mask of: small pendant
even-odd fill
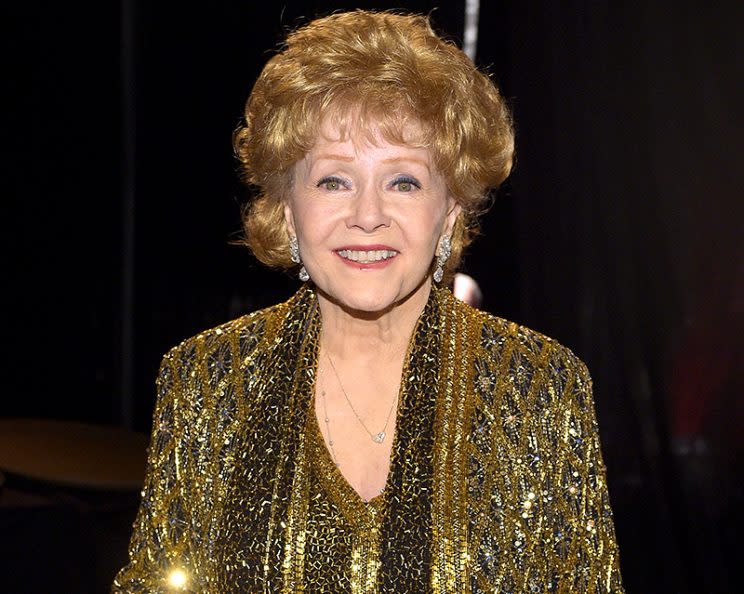
[[[377,443],[382,443],[384,440],[386,435],[384,431],[382,431],[372,436],[372,440]]]

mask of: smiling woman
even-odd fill
[[[343,138],[382,138],[394,145],[424,147],[430,152],[428,159],[443,177],[449,192],[464,209],[453,230],[451,255],[444,267],[446,279],[457,267],[462,252],[477,232],[477,216],[482,212],[489,189],[498,187],[510,173],[514,144],[510,113],[493,82],[458,48],[436,36],[425,17],[360,11],[335,14],[289,34],[284,50],[268,61],[255,85],[246,106],[245,123],[235,133],[235,150],[242,164],[244,179],[258,188],[260,194],[245,213],[246,242],[260,260],[270,266],[291,267],[288,238],[281,222],[284,198],[291,185],[294,164],[304,158],[316,144],[322,124]]]
[[[298,270],[303,287],[287,302],[243,317],[184,341],[165,356],[158,380],[159,393],[143,498],[130,548],[131,562],[118,574],[112,591],[271,592],[623,592],[587,368],[567,349],[543,335],[457,302],[446,286],[472,237],[487,194],[508,176],[514,149],[510,117],[496,86],[455,46],[436,36],[425,17],[358,11],[319,19],[289,35],[286,46],[268,62],[251,92],[235,145],[246,179],[258,192],[245,214],[246,243],[265,265]]]
[[[449,193],[444,179],[438,172],[428,149],[408,144],[390,144],[376,126],[361,137],[354,129],[346,135],[327,118],[322,124],[316,145],[293,168],[292,188],[285,202],[284,210],[289,234],[298,240],[299,254],[308,273],[317,288],[324,320],[334,316],[339,306],[350,311],[406,314],[409,328],[422,311],[430,290],[429,271],[439,238],[450,237],[461,208]],[[413,138],[419,134],[414,130],[405,136]]]

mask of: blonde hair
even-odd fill
[[[514,148],[514,136],[510,112],[494,83],[455,45],[438,37],[425,16],[356,10],[317,19],[289,34],[282,50],[269,60],[256,82],[246,104],[244,121],[234,134],[234,145],[244,181],[258,188],[257,196],[249,203],[243,213],[244,242],[265,265],[292,268],[283,206],[291,182],[291,167],[309,152],[317,139],[322,118],[332,114],[344,122],[352,112],[357,119],[353,126],[364,128],[366,122],[374,122],[388,142],[403,143],[404,122],[414,118],[423,130],[421,144],[428,148],[453,197],[462,208],[452,233],[452,253],[444,270],[448,277],[457,268],[463,251],[478,230],[477,217],[484,211],[489,190],[498,187],[510,173]]]

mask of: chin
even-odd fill
[[[369,283],[361,283],[342,287],[336,286],[327,291],[321,287],[317,288],[327,298],[347,311],[374,316],[384,314],[395,306],[406,301],[421,290],[426,282],[426,277],[421,282],[414,286],[406,286],[408,283],[397,283],[393,281],[382,283],[377,287]]]
[[[334,295],[334,293],[328,296],[340,306],[347,310],[367,314],[380,314],[384,313],[393,307],[401,298],[397,295],[388,295],[371,292],[366,292],[362,291],[351,294],[345,292]]]

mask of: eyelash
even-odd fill
[[[411,184],[414,188],[418,189],[422,188],[420,184],[415,178],[408,176],[400,176],[394,180],[391,185],[396,186],[403,183]]]
[[[338,177],[334,176],[323,177],[318,183],[316,187],[320,188],[329,183],[336,183],[340,186],[345,186],[346,182],[342,179]]]

